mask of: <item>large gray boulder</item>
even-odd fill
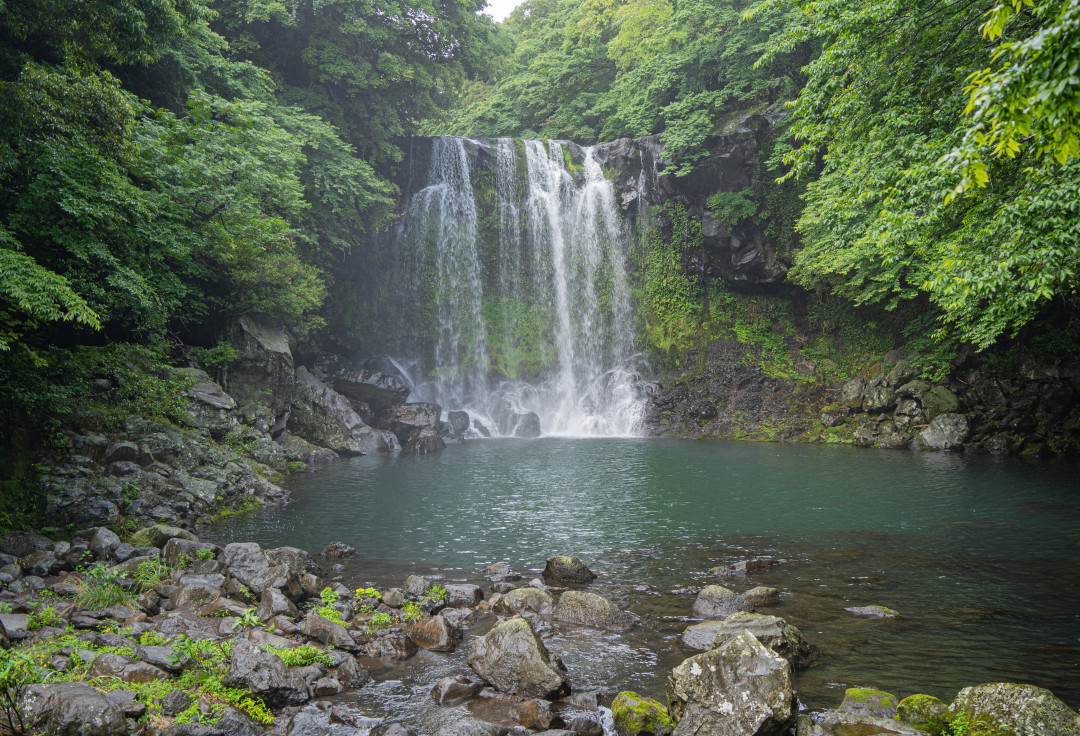
[[[477,675],[501,692],[515,694],[528,698],[554,699],[570,693],[571,685],[561,661],[552,657],[527,620],[517,615],[498,624],[486,635],[474,640],[467,663]]]
[[[298,705],[309,700],[308,686],[302,677],[288,670],[280,658],[263,650],[247,640],[239,640],[232,649],[228,671],[223,681],[224,686],[242,688],[262,699],[269,708],[276,708]]]
[[[231,543],[225,546],[219,558],[227,568],[230,577],[249,587],[252,581],[267,570],[270,566],[270,562],[258,543],[250,542],[244,543]]]
[[[722,621],[710,648],[721,648],[728,642],[743,632],[751,633],[764,645],[786,659],[796,671],[803,669],[820,655],[820,650],[807,642],[799,630],[779,617],[747,612],[736,612]]]
[[[589,583],[597,577],[578,557],[558,555],[547,559],[545,568],[542,574],[545,580],[557,583]]]
[[[569,590],[561,595],[555,607],[553,615],[554,619],[561,622],[578,624],[594,628],[612,631],[626,631],[634,627],[638,622],[638,617],[621,610],[607,599],[593,593],[583,591]]]
[[[308,441],[331,449],[343,456],[388,452],[397,447],[397,442],[385,432],[371,428],[356,411],[350,400],[321,381],[302,366],[296,369],[296,395],[288,421],[289,430]]]
[[[454,650],[461,635],[460,629],[454,626],[441,615],[438,615],[414,625],[411,631],[411,637],[419,647],[429,650],[449,652]]]
[[[1009,736],[1080,736],[1080,714],[1070,708],[1050,691],[1033,685],[1005,683],[992,683],[965,688],[957,695],[950,707],[948,716],[953,719],[961,713],[967,713],[972,719],[987,718],[1008,729]]]
[[[777,736],[790,726],[795,716],[796,699],[792,687],[792,670],[789,662],[763,645],[750,633],[742,632],[721,647],[689,658],[673,670],[668,679],[667,692],[671,716],[676,723],[675,736]]]
[[[723,619],[737,612],[748,612],[753,611],[753,606],[741,596],[728,588],[718,585],[707,585],[699,594],[692,607],[692,612],[694,616],[705,619]]]
[[[26,686],[19,701],[18,712],[29,731],[41,730],[50,736],[121,736],[127,733],[127,724],[119,707],[85,683],[56,683],[52,684],[34,684]]]
[[[929,426],[921,431],[918,436],[917,440],[921,448],[943,450],[961,450],[970,433],[970,424],[968,419],[964,414],[947,413],[936,417],[930,422]]]

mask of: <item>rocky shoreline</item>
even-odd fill
[[[468,646],[467,670],[437,680],[430,697],[448,714],[435,736],[501,736],[542,732],[559,736],[694,734],[832,736],[888,734],[1002,734],[1039,736],[1080,734],[1080,716],[1043,688],[997,682],[963,689],[950,705],[924,694],[902,699],[873,689],[850,688],[839,707],[821,712],[801,708],[793,676],[821,655],[792,623],[756,610],[779,603],[779,590],[759,586],[740,594],[716,583],[698,591],[684,644],[703,652],[686,659],[667,676],[667,705],[633,693],[576,692],[573,673],[543,643],[555,628],[574,627],[611,635],[638,626],[638,618],[588,589],[595,576],[577,557],[551,557],[541,575],[529,581],[502,563],[480,571],[490,588],[410,575],[398,588],[353,590],[330,580],[341,560],[356,554],[346,544],[331,543],[317,556],[292,547],[264,550],[255,543],[210,544],[181,528],[158,524],[138,531],[127,542],[105,527],[88,529],[61,543],[30,532],[0,535],[0,628],[2,651],[0,719],[8,731],[83,736],[256,736],[260,734],[354,736],[415,733],[405,719],[381,720],[339,697],[372,685],[369,669],[410,658],[421,649],[444,654]],[[746,575],[763,561],[746,560],[716,574]],[[889,610],[872,606],[858,615],[890,616]]]

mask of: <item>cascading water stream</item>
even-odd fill
[[[643,408],[641,360],[635,349],[629,268],[630,232],[617,206],[615,188],[592,148],[580,148],[581,164],[574,164],[566,142],[498,139],[489,144],[452,137],[432,138],[426,185],[411,196],[392,246],[398,265],[392,294],[404,297],[397,310],[409,312],[408,324],[397,351],[422,377],[414,390],[414,399],[436,401],[446,410],[464,409],[497,434],[632,435],[638,430]]]

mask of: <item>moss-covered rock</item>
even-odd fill
[[[612,704],[612,710],[615,729],[618,736],[665,736],[674,732],[674,726],[666,708],[656,701],[642,696],[630,691],[623,691],[618,694]]]
[[[1006,683],[992,683],[965,688],[958,694],[949,708],[947,718],[952,722],[962,717],[973,723],[979,723],[988,736],[1007,733],[1011,736],[1080,736],[1080,715],[1047,690],[1033,685]]]
[[[891,718],[897,715],[897,699],[895,695],[882,691],[869,688],[848,688],[839,710],[858,715],[864,715],[879,718]]]
[[[933,734],[939,734],[944,730],[946,723],[944,716],[948,708],[943,702],[936,697],[924,694],[915,694],[902,699],[897,706],[897,715],[899,719],[914,726],[921,731]]]

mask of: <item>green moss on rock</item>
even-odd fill
[[[897,714],[899,719],[922,731],[933,734],[942,734],[947,724],[944,715],[948,707],[936,697],[924,694],[915,694],[902,699],[897,706]]]
[[[658,702],[630,691],[625,691],[618,694],[612,704],[613,717],[616,733],[620,736],[666,736],[674,732],[674,725],[665,707]]]

